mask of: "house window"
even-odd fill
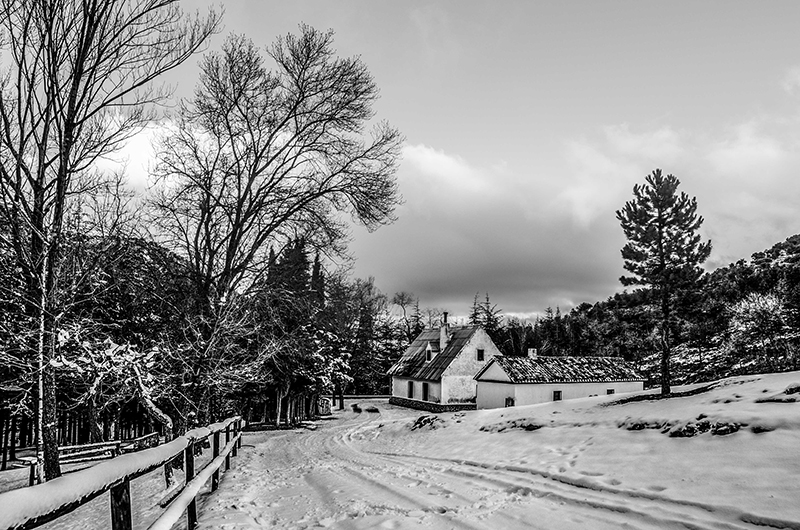
[[[607,389],[607,395],[610,395],[615,394],[615,389],[611,388],[613,389]]]
[[[560,390],[556,390],[554,391],[553,392],[553,401],[558,401],[562,400],[562,391]]]
[[[408,398],[410,398],[410,399],[414,397],[414,383],[413,381],[409,381],[408,384]]]
[[[484,361],[484,349],[480,348],[478,349],[477,350],[477,361]]]
[[[513,407],[515,403],[515,401],[513,397],[506,397],[505,400],[505,407]]]
[[[428,401],[429,393],[429,387],[428,383],[424,382],[422,384],[422,400],[424,401]]]
[[[427,362],[431,361],[432,357],[432,352],[430,348],[426,350],[426,362]]]

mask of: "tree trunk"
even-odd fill
[[[670,316],[669,293],[664,289],[662,292],[662,316],[663,320],[662,335],[661,377],[661,395],[669,395],[671,391],[670,380],[671,378],[669,360],[670,362]]]
[[[42,470],[44,480],[48,481],[61,476],[57,436],[57,404],[55,382],[55,378],[52,369],[45,369],[43,376],[44,383],[43,402],[42,434],[43,464]]]
[[[0,416],[0,443],[2,443],[2,461],[0,464],[0,470],[5,471],[7,467],[8,455],[8,448],[10,424],[10,419],[5,413]]]
[[[284,395],[280,390],[281,389],[276,389],[276,411],[275,424],[276,428],[280,427],[281,412],[282,402]]]
[[[16,414],[11,416],[11,424],[10,437],[11,435],[10,443],[9,456],[10,460],[16,460],[16,456],[17,440],[16,436],[17,426],[17,418]]]

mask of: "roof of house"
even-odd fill
[[[440,328],[425,329],[418,335],[406,350],[402,357],[390,368],[387,374],[392,376],[426,380],[439,380],[444,372],[459,353],[478,328],[474,327],[451,327],[449,340],[445,349],[440,352]],[[429,342],[433,351],[436,352],[431,361],[426,362],[426,352]]]
[[[474,378],[478,379],[493,364],[497,364],[508,376],[512,383],[558,383],[603,382],[643,381],[646,379],[625,363],[621,357],[563,357],[541,356],[534,357],[514,356],[495,356]]]

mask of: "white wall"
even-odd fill
[[[441,403],[441,383],[429,381],[414,380],[414,394],[413,399],[422,400],[422,383],[427,381],[429,389],[428,401],[437,403]],[[392,395],[397,397],[408,398],[408,383],[412,379],[396,377],[392,376]]]
[[[460,353],[451,363],[444,372],[442,378],[442,403],[453,403],[466,402],[475,397],[476,385],[474,377],[493,356],[501,354],[484,330],[478,328],[463,347]],[[477,349],[484,349],[484,361],[477,361]]]
[[[516,384],[479,381],[477,392],[477,408],[497,408],[504,407],[506,397],[513,397],[517,406],[548,402],[553,401],[553,392],[559,389],[562,393],[562,400],[572,399],[597,395],[606,395],[608,389],[614,389],[616,394],[643,390],[643,382],[586,383],[540,384]]]
[[[513,384],[496,382],[477,381],[477,392],[476,403],[478,409],[499,408],[504,407],[506,397],[515,397],[515,389]]]

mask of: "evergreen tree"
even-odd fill
[[[478,293],[476,292],[470,312],[468,317],[468,321],[471,326],[478,326],[482,325],[482,313],[480,304],[478,300]]]
[[[661,380],[662,394],[670,394],[670,369],[669,364],[672,336],[674,298],[680,291],[692,287],[702,274],[700,266],[709,256],[711,249],[711,241],[703,243],[697,232],[704,220],[696,214],[697,205],[696,198],[691,198],[684,192],[678,193],[679,180],[671,174],[664,176],[659,168],[646,177],[646,185],[636,184],[633,189],[634,199],[626,203],[622,210],[617,210],[616,215],[628,241],[621,251],[624,262],[624,269],[632,275],[619,278],[623,285],[640,285],[649,287],[657,302],[660,314]]]
[[[319,307],[323,306],[325,302],[325,282],[320,260],[319,252],[317,252],[315,258],[312,269],[310,284],[310,286],[312,301]]]
[[[267,285],[272,286],[276,285],[276,274],[277,276],[276,266],[277,258],[273,247],[270,246],[268,258],[267,271]]]
[[[484,302],[480,306],[480,324],[493,341],[498,345],[502,344],[502,340],[501,333],[503,321],[502,310],[497,308],[496,304],[492,304],[488,293],[486,293]]]

